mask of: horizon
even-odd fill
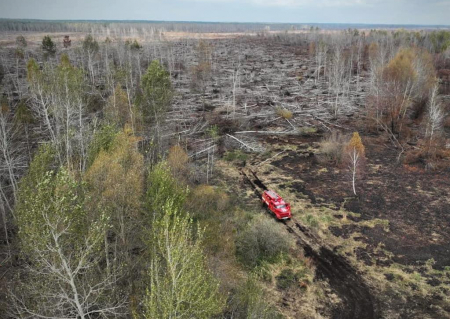
[[[210,24],[257,24],[265,25],[263,24],[278,25],[292,25],[315,26],[339,25],[340,26],[375,26],[398,27],[441,27],[450,28],[450,24],[428,24],[384,23],[359,23],[351,22],[347,23],[343,22],[290,22],[268,21],[224,21],[202,20],[204,21],[196,20],[154,20],[132,19],[50,19],[28,18],[8,18],[0,17],[0,21],[34,22],[66,23],[76,22],[97,23],[106,23],[104,22],[113,23],[167,23]]]
[[[0,17],[0,20],[20,21],[25,22],[29,21],[44,22],[94,22],[132,22],[155,23],[206,23],[229,24],[276,24],[281,25],[285,24],[292,25],[363,25],[372,26],[376,25],[385,26],[425,26],[450,27],[450,24],[426,24],[404,23],[368,23],[360,22],[362,23],[350,22],[289,22],[269,21],[224,21],[202,20],[157,20],[127,19],[57,19],[13,18],[6,18]]]

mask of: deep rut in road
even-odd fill
[[[339,307],[332,310],[332,318],[339,319],[358,319],[362,318],[367,319],[374,319],[380,317],[376,301],[363,279],[345,257],[339,255],[329,248],[324,246],[319,239],[304,226],[293,218],[293,219],[284,223],[289,233],[296,237],[298,245],[304,249],[305,255],[313,260],[316,266],[316,270],[315,279],[322,279],[328,281],[332,290],[339,296],[342,301]],[[261,196],[261,192],[267,188],[264,184],[257,176],[255,172],[247,169],[242,169],[241,172],[245,179],[253,187],[258,198]]]

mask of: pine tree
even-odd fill
[[[54,42],[52,41],[51,37],[47,35],[47,36],[44,37],[42,43],[42,48],[45,53],[49,55],[54,55],[56,52],[56,46]]]

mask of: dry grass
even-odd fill
[[[344,135],[337,131],[333,131],[332,133],[323,139],[320,143],[320,155],[329,161],[332,161],[338,164],[342,161],[344,151],[344,147],[348,140],[348,136]]]
[[[293,113],[290,111],[286,109],[281,107],[277,107],[276,110],[276,114],[281,117],[285,119],[289,120],[293,118]]]

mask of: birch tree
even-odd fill
[[[116,135],[109,148],[100,150],[85,175],[88,194],[87,204],[91,211],[107,216],[109,223],[108,232],[104,232],[104,238],[107,272],[113,276],[120,271],[120,266],[124,261],[132,270],[131,255],[131,250],[135,246],[137,229],[139,224],[138,219],[140,215],[143,191],[143,174],[144,170],[143,157],[136,148],[136,138],[128,132],[124,131]]]
[[[169,200],[160,208],[161,216],[153,225],[153,231],[150,243],[152,255],[149,272],[150,282],[145,298],[144,305],[145,310],[144,317],[155,319],[196,318],[210,318],[221,311],[224,305],[223,299],[219,293],[219,284],[207,268],[202,248],[202,241],[203,231],[197,229],[188,215],[182,215],[174,205],[173,201]]]
[[[445,116],[445,113],[442,105],[439,100],[438,96],[439,92],[439,86],[440,85],[436,84],[431,91],[430,96],[429,103],[428,101],[426,136],[428,140],[428,147],[429,151],[432,155],[437,151],[432,149],[433,148],[436,136],[440,133]]]
[[[46,63],[41,71],[36,61],[32,59],[28,62],[28,72],[27,77],[30,87],[32,106],[36,118],[40,120],[42,133],[44,133],[56,147],[57,153],[61,164],[69,163],[70,164],[78,163],[80,170],[84,170],[86,164],[87,154],[87,145],[90,135],[87,129],[86,120],[86,104],[84,96],[85,89],[83,71],[75,67],[71,64],[67,55],[62,55],[60,64],[55,68]]]
[[[52,151],[46,147],[31,164],[29,173],[24,179],[21,185],[19,201],[16,211],[20,242],[23,253],[29,261],[20,285],[16,288],[13,300],[17,317],[52,318],[83,318],[118,316],[123,312],[124,301],[114,297],[115,280],[106,274],[99,265],[104,257],[101,253],[104,234],[108,221],[105,215],[92,215],[87,212],[84,206],[83,188],[66,169],[62,168],[58,172],[48,169],[52,160]]]
[[[142,79],[141,87],[144,93],[144,101],[142,107],[143,119],[146,124],[153,122],[159,125],[165,112],[172,101],[173,93],[172,85],[169,74],[159,62],[155,60],[151,63]]]
[[[358,173],[361,173],[362,165],[365,159],[365,149],[360,137],[358,133],[354,132],[352,137],[348,144],[346,145],[345,150],[347,157],[348,166],[351,173],[352,179],[352,186],[354,195],[356,195],[356,180]]]

